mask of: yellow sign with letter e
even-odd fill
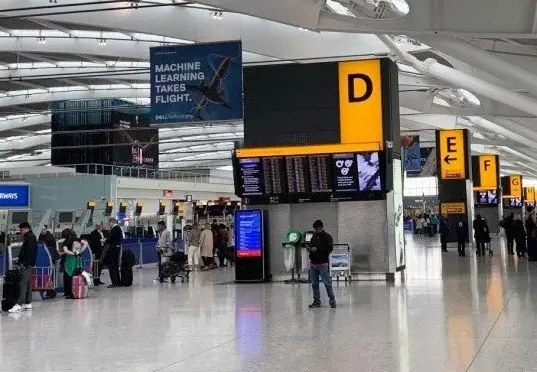
[[[466,162],[465,155],[464,132],[463,130],[441,130],[439,132],[440,164],[440,172],[441,178],[445,180],[462,179],[466,179]]]

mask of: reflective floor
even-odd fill
[[[442,255],[438,242],[429,238],[408,238],[408,269],[403,283],[363,282],[335,285],[339,308],[306,309],[312,293],[307,285],[214,285],[232,280],[232,268],[194,274],[189,284],[153,284],[154,268],[135,270],[135,286],[128,289],[91,289],[89,299],[76,301],[58,300],[36,303],[33,313],[0,317],[0,372],[39,371],[161,372],[268,371],[353,371],[537,371],[537,264],[506,256],[500,243],[494,243],[494,258],[458,257],[455,247]]]

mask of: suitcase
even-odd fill
[[[120,273],[121,278],[120,281],[120,285],[124,287],[127,287],[132,286],[133,282],[133,270],[131,269],[127,271],[123,271],[123,269]]]
[[[72,277],[72,286],[73,298],[76,299],[83,299],[87,297],[88,293],[88,286],[85,279],[82,275],[77,275]]]
[[[3,285],[2,298],[1,305],[2,311],[7,311],[11,309],[16,303],[19,295],[19,283],[5,282]]]

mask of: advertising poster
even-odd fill
[[[372,191],[380,191],[382,186],[381,185],[380,167],[379,154],[378,152],[373,152],[369,153],[358,153],[357,156],[358,167],[359,185],[359,191],[363,192]]]
[[[396,267],[401,267],[406,265],[406,253],[404,233],[405,228],[404,223],[403,185],[403,178],[401,162],[395,158],[393,164],[394,183],[393,187],[394,207],[395,244]]]
[[[420,159],[421,169],[418,171],[407,171],[407,177],[433,177],[437,175],[436,149],[435,147],[420,147]]]
[[[113,143],[113,163],[117,165],[145,167],[158,167],[159,143],[158,129],[149,128],[149,117],[116,111],[112,111],[111,129],[117,129],[112,133]]]
[[[242,47],[240,41],[227,42],[156,47],[150,49],[151,120],[151,124],[182,123],[208,121],[237,120],[243,118]]]
[[[358,171],[354,153],[347,154],[333,154],[333,172],[335,176],[334,190],[337,192],[348,191],[356,191],[358,187],[357,186],[357,173]]]
[[[404,171],[421,172],[421,163],[420,140],[420,136],[403,136],[401,140],[401,144],[403,149],[404,161]]]

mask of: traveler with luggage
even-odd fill
[[[527,237],[527,252],[529,261],[537,261],[537,229],[536,216],[535,211],[533,207],[527,207],[528,217],[526,218],[525,225]]]
[[[316,308],[321,307],[320,290],[319,285],[320,283],[319,278],[324,283],[329,300],[330,308],[336,308],[337,307],[332,285],[332,279],[330,275],[329,260],[329,256],[333,249],[333,239],[331,235],[324,231],[323,221],[317,220],[313,223],[314,234],[310,242],[307,246],[310,260],[310,279],[312,284],[313,296],[313,302],[308,308]]]
[[[516,243],[516,250],[517,256],[521,258],[526,257],[526,233],[523,222],[520,215],[516,215],[514,220],[513,229],[514,238]]]
[[[460,257],[465,257],[465,245],[467,240],[468,234],[468,225],[465,220],[464,216],[460,216],[458,223],[457,221],[456,231],[458,246],[458,252]]]
[[[71,299],[75,298],[73,291],[73,278],[82,267],[80,256],[81,254],[89,245],[87,241],[77,237],[75,232],[72,229],[68,228],[63,230],[61,235],[64,240],[61,245],[61,253],[64,257],[63,263],[64,299]]]
[[[485,256],[485,245],[488,235],[488,239],[490,243],[490,235],[488,232],[489,230],[485,220],[478,214],[473,222],[474,238],[476,242],[477,256]]]
[[[105,284],[103,283],[100,278],[102,271],[102,266],[101,261],[103,257],[104,248],[103,250],[104,235],[102,231],[102,225],[97,224],[94,229],[91,233],[89,239],[89,244],[93,254],[93,261],[96,266],[93,273],[94,277],[94,285],[97,286]]]
[[[199,267],[200,251],[200,236],[201,232],[200,232],[198,224],[195,222],[187,232],[186,236],[188,241],[188,265],[192,268]]]
[[[122,244],[124,239],[124,234],[116,218],[110,218],[109,223],[111,228],[109,236],[105,242],[106,249],[103,260],[108,268],[111,281],[111,284],[106,288],[115,288],[120,286],[120,271],[119,264]]]
[[[158,239],[156,247],[157,251],[158,261],[158,271],[160,277],[160,274],[162,263],[166,261],[173,252],[172,245],[171,237],[171,233],[166,229],[166,225],[164,221],[159,221],[157,225],[157,233]]]
[[[29,222],[22,222],[19,226],[19,230],[23,237],[23,242],[18,255],[18,265],[20,269],[19,296],[16,303],[9,311],[9,313],[16,313],[24,310],[28,311],[32,310],[32,294],[31,279],[37,258],[37,239],[32,231]]]
[[[211,230],[211,226],[207,224],[202,231],[200,235],[200,245],[201,255],[205,270],[211,269],[216,267],[214,260],[214,242],[213,231]]]

